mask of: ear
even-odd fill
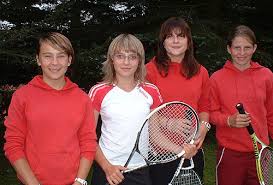
[[[36,61],[38,66],[41,66],[41,63],[39,62],[39,58],[37,54],[36,56]]]
[[[231,49],[229,45],[227,45],[227,50],[229,54],[231,54],[231,50],[229,49]]]
[[[72,62],[72,56],[69,56],[68,61],[69,59],[67,66],[70,66]]]
[[[257,48],[257,44],[254,44],[253,54],[254,52],[255,54],[255,52]]]

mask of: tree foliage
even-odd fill
[[[0,74],[1,83],[25,83],[31,79],[38,71],[35,67],[35,47],[36,39],[41,33],[51,31],[58,31],[68,36],[71,40],[77,55],[77,59],[72,70],[69,74],[73,80],[80,84],[81,87],[87,88],[101,79],[101,63],[105,60],[105,56],[109,43],[117,34],[125,32],[136,34],[142,41],[145,47],[146,55],[147,60],[153,56],[157,42],[157,36],[160,25],[167,18],[173,16],[180,16],[185,18],[191,26],[196,49],[196,55],[200,63],[204,65],[211,73],[221,67],[227,57],[225,38],[230,27],[239,24],[245,24],[254,29],[258,39],[258,50],[255,58],[264,65],[272,69],[273,68],[272,59],[273,52],[272,48],[273,42],[273,15],[270,8],[273,7],[273,1],[267,0],[201,0],[197,1],[191,0],[175,0],[171,1],[163,0],[141,0],[137,1],[129,0],[125,1],[117,0],[18,0],[2,0],[0,4],[0,21],[7,21],[10,25],[4,24],[0,25]]]

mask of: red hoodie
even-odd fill
[[[89,97],[66,77],[66,84],[62,90],[54,90],[43,81],[41,76],[37,76],[26,85],[18,89],[13,95],[9,110],[7,119],[5,121],[6,131],[5,136],[6,142],[4,146],[5,154],[12,163],[21,158],[26,158],[32,170],[39,181],[43,185],[68,185],[73,183],[78,171],[80,158],[83,157],[89,160],[93,160],[96,148],[96,138],[93,112]]]
[[[164,102],[175,101],[181,101],[186,103],[193,107],[198,113],[205,112],[209,112],[209,76],[207,70],[202,66],[200,66],[200,71],[190,79],[186,79],[180,72],[181,67],[180,63],[171,62],[169,68],[169,72],[166,77],[162,77],[156,66],[155,62],[155,57],[146,65],[147,73],[146,79],[150,82],[157,86],[162,96]]]
[[[211,83],[210,105],[211,103],[210,120],[211,122],[216,125],[216,135],[219,145],[236,151],[247,152],[253,151],[253,147],[251,139],[246,128],[230,128],[227,124],[227,118],[237,112],[235,105],[240,102],[243,103],[246,112],[250,113],[253,128],[258,137],[267,144],[269,144],[268,130],[273,139],[273,76],[271,71],[255,62],[251,62],[251,66],[247,69],[243,71],[238,70],[230,61],[227,61],[223,68],[212,75],[210,79]]]

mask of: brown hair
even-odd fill
[[[39,38],[38,44],[36,49],[36,53],[38,56],[40,52],[40,48],[42,44],[43,43],[47,42],[48,43],[54,48],[56,49],[60,49],[64,51],[69,57],[70,55],[72,59],[71,62],[73,63],[75,57],[74,52],[74,50],[70,41],[67,37],[60,33],[56,32],[50,32],[43,35]]]
[[[161,27],[159,35],[158,49],[156,57],[156,65],[162,76],[167,76],[168,74],[169,66],[171,61],[164,46],[164,42],[167,36],[167,35],[171,34],[173,30],[177,29],[181,31],[182,35],[183,34],[187,37],[188,41],[188,47],[185,53],[185,55],[183,61],[181,61],[181,74],[185,76],[186,78],[190,78],[192,77],[199,72],[200,66],[194,56],[194,50],[192,36],[191,34],[191,30],[189,26],[184,19],[177,17],[171,17],[164,22]]]
[[[234,27],[229,33],[227,39],[227,44],[230,48],[231,47],[233,39],[238,36],[241,36],[246,38],[251,43],[254,45],[256,44],[256,37],[253,31],[247,26],[243,25],[241,25]]]

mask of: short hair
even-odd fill
[[[230,30],[230,31],[227,38],[227,44],[230,48],[231,47],[233,39],[236,37],[240,36],[245,38],[251,43],[253,44],[251,45],[255,45],[257,41],[256,42],[256,37],[254,33],[248,26],[244,25],[241,25],[237,26]]]
[[[38,44],[36,49],[36,53],[38,56],[40,52],[40,48],[43,43],[48,43],[54,48],[58,50],[60,49],[64,51],[69,57],[70,55],[72,59],[71,61],[73,64],[75,56],[74,51],[74,50],[70,41],[67,37],[60,33],[56,32],[48,32],[50,33],[43,34],[39,39]]]
[[[143,82],[145,78],[146,73],[145,66],[145,54],[143,45],[140,40],[133,35],[131,34],[121,34],[114,38],[113,41],[110,43],[107,54],[107,58],[103,65],[104,79],[103,77],[104,82],[106,82],[112,84],[116,79],[116,75],[115,70],[113,64],[113,58],[116,53],[123,51],[128,52],[132,52],[137,54],[139,59],[139,64],[134,76],[136,81],[138,81]]]
[[[185,53],[184,57],[183,62],[181,60],[181,74],[185,76],[186,78],[190,78],[199,72],[200,66],[194,56],[194,49],[192,37],[191,30],[188,24],[183,18],[177,17],[171,17],[165,21],[161,26],[160,32],[159,35],[158,48],[156,58],[156,65],[162,76],[167,76],[168,74],[170,59],[164,46],[164,42],[167,36],[177,29],[178,30],[187,37],[188,41],[188,47]]]

